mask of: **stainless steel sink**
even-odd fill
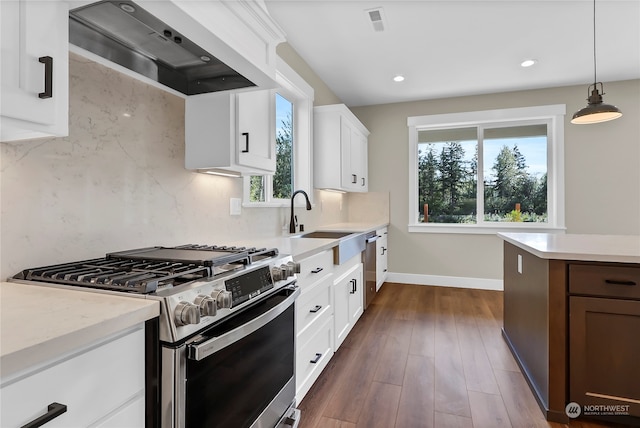
[[[360,232],[330,231],[317,231],[295,236],[295,238],[305,238],[330,239],[339,240],[337,245],[333,247],[334,259],[334,264],[341,264],[355,256],[360,254],[365,250],[366,244],[365,234]]]

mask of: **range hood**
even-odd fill
[[[169,87],[186,95],[192,95],[257,86],[179,32],[151,14],[134,2],[122,0],[114,1],[106,0],[70,10],[69,29],[69,39],[70,43]]]

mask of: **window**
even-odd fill
[[[408,117],[410,156],[410,197],[409,232],[430,232],[493,233],[497,230],[529,229],[536,231],[564,229],[563,137],[565,105],[534,107],[414,117]]]
[[[274,99],[275,107],[276,171],[274,175],[250,176],[244,178],[244,206],[282,206],[290,203],[290,199],[294,189],[304,189],[312,198],[311,161],[311,124],[313,97],[313,89],[283,61],[278,58],[277,73],[276,80],[280,87],[276,90]]]

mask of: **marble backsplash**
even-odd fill
[[[242,197],[242,180],[191,172],[184,169],[184,100],[176,96],[74,54],[70,54],[70,131],[68,137],[2,143],[0,175],[1,217],[0,275],[3,279],[25,268],[102,256],[107,252],[156,245],[176,245],[186,243],[221,243],[237,239],[278,236],[282,234],[282,226],[288,224],[289,208],[243,208],[241,216],[230,216],[229,199]],[[297,210],[298,219],[309,230],[324,224],[348,221],[348,195],[315,191],[315,208],[311,211]]]

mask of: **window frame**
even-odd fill
[[[312,156],[313,114],[314,89],[283,60],[278,56],[276,68],[276,82],[278,87],[272,90],[275,110],[275,93],[278,93],[293,103],[293,160],[294,164],[293,179],[295,186],[294,191],[301,189],[305,191],[313,203],[313,160]],[[243,177],[243,207],[290,207],[290,199],[281,199],[273,198],[273,174],[265,174],[265,201],[256,202],[250,200],[250,176]]]
[[[565,230],[564,153],[564,128],[566,104],[539,106],[417,116],[407,117],[409,154],[409,165],[408,169],[409,179],[409,198],[408,231],[415,233],[448,233],[493,234],[497,232],[548,232],[557,233]],[[418,223],[418,132],[424,130],[447,129],[466,127],[481,127],[480,132],[487,128],[496,128],[535,123],[547,123],[547,223],[513,222],[484,222],[484,188],[483,175],[484,159],[481,138],[478,144],[477,206],[482,207],[482,212],[478,212],[475,224],[431,223]]]

